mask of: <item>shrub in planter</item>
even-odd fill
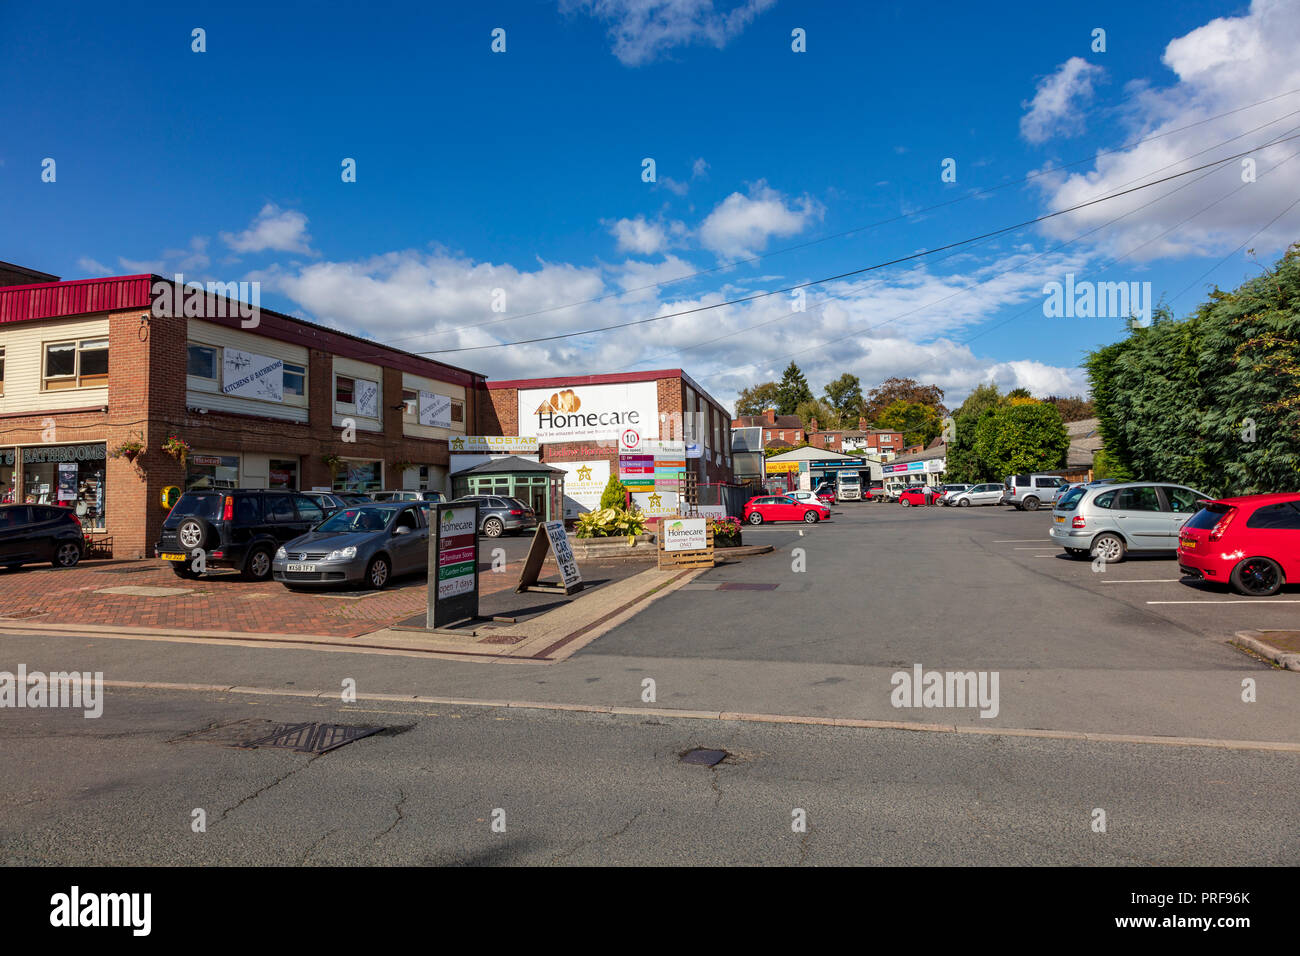
[[[626,508],[627,494],[627,489],[616,475],[611,475],[602,494],[600,502],[600,510],[611,509],[620,510]]]
[[[640,513],[614,508],[604,508],[579,515],[575,523],[575,535],[579,538],[634,536],[644,533],[646,524],[644,516]]]
[[[725,518],[710,519],[710,527],[714,536],[714,548],[737,547],[741,545],[741,523],[739,519],[734,517],[723,517]]]

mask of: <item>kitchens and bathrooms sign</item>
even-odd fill
[[[283,402],[283,360],[241,351],[232,347],[225,347],[223,351],[223,394],[266,401]]]
[[[518,422],[520,435],[535,436],[542,443],[593,440],[617,441],[629,428],[635,430],[642,439],[658,439],[658,389],[655,381],[555,389],[521,389],[518,393]]]

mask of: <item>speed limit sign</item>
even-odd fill
[[[635,450],[641,445],[641,437],[637,430],[629,428],[623,431],[620,441],[620,445],[624,450],[629,451]]]

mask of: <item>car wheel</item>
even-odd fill
[[[901,499],[900,503],[901,503],[903,507],[910,507],[911,503],[909,499]]]
[[[957,507],[969,507],[971,503],[969,499],[962,499],[957,502]]]
[[[1126,555],[1126,548],[1124,542],[1118,535],[1106,533],[1099,536],[1093,542],[1090,554],[1095,558],[1100,557],[1107,564],[1123,562]]]
[[[816,512],[808,511],[804,513],[803,521],[810,524],[817,523],[820,519]]]
[[[81,560],[82,550],[80,545],[75,542],[68,541],[58,545],[52,563],[55,568],[72,568]]]
[[[1023,510],[1036,511],[1039,506],[1039,498],[1031,496],[1025,499],[1023,503]]]
[[[210,524],[202,517],[190,516],[185,518],[178,524],[176,533],[178,541],[185,552],[189,553],[196,549],[207,549],[212,529]]]
[[[258,546],[251,550],[246,558],[240,575],[244,580],[255,581],[263,581],[271,578],[273,555],[269,548],[265,546]]]
[[[1272,558],[1252,557],[1239,562],[1233,570],[1229,580],[1236,593],[1248,596],[1268,596],[1278,593],[1284,582],[1284,576],[1281,568]]]
[[[178,577],[189,580],[195,580],[201,577],[199,573],[193,570],[189,561],[182,562],[171,562],[172,571]]]
[[[502,535],[504,526],[501,520],[492,516],[484,521],[483,528],[483,533],[488,537],[496,538]]]
[[[378,591],[384,589],[390,580],[390,568],[387,557],[378,555],[370,561],[367,567],[364,584]]]
[[[757,512],[752,512],[748,519],[749,523],[753,525],[759,525],[764,522],[763,516]]]

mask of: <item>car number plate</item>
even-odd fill
[[[1060,515],[1054,517],[1054,521],[1059,524],[1064,523],[1066,516]]]
[[[159,557],[163,560],[175,562],[182,562],[188,560],[187,555],[178,553],[161,553]]]
[[[1194,550],[1196,547],[1196,540],[1183,539],[1179,542],[1185,550]]]
[[[318,569],[315,564],[288,564],[285,569],[289,572],[300,572],[307,573],[314,572]]]

